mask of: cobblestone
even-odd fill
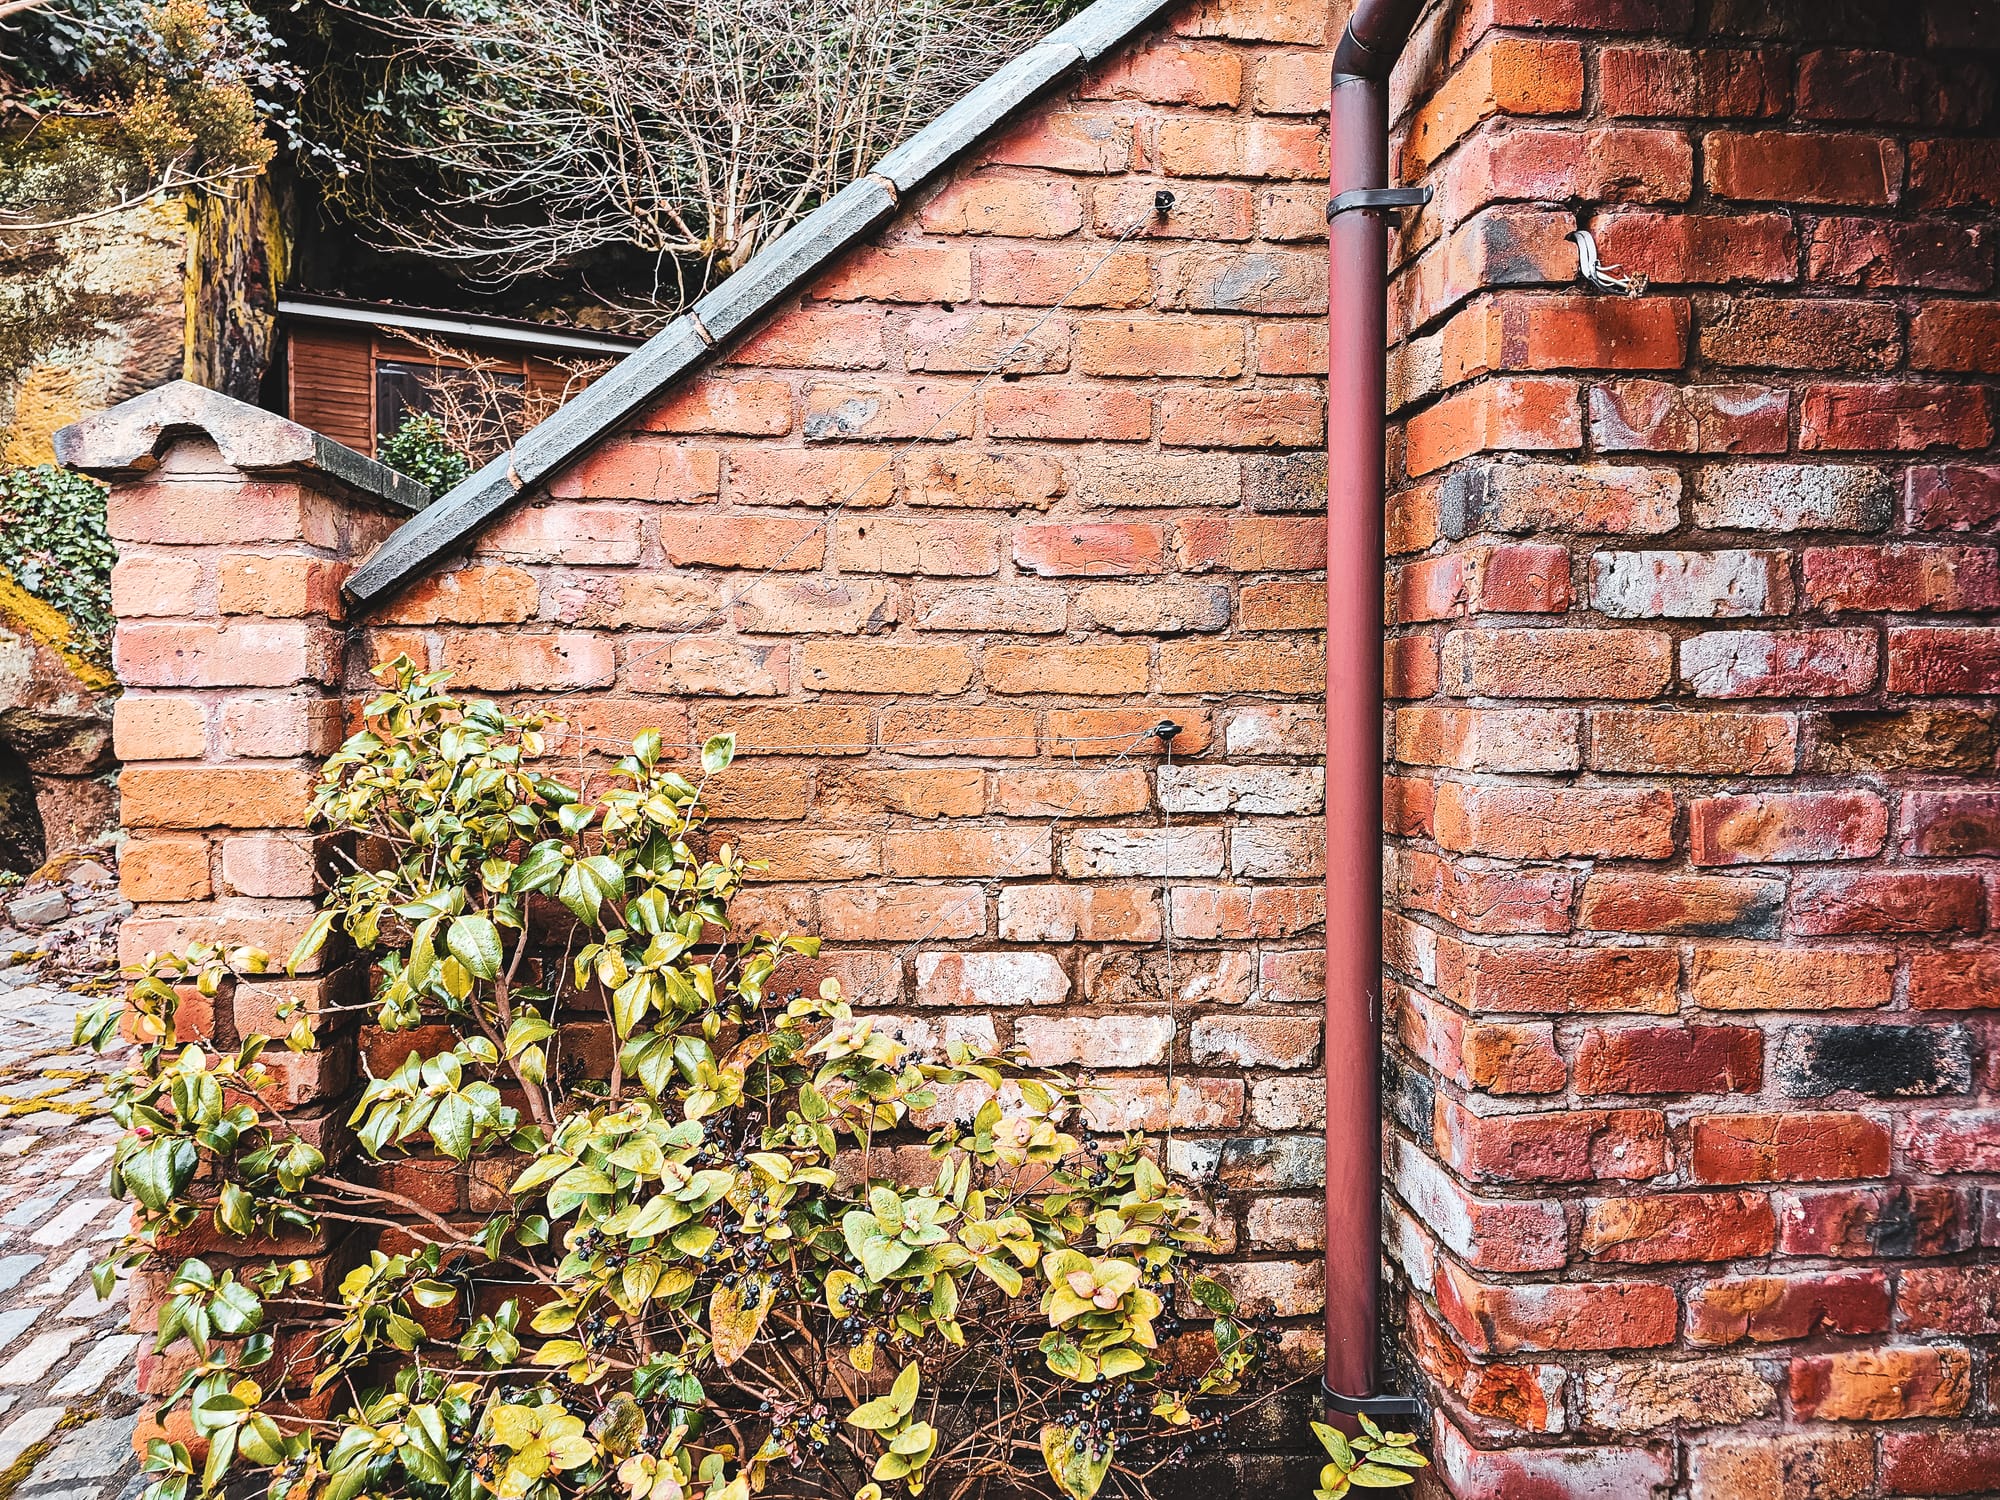
[[[132,1500],[143,1486],[130,1446],[139,1400],[134,1377],[139,1337],[127,1332],[123,1286],[101,1301],[88,1281],[89,1268],[111,1251],[126,1222],[126,1208],[104,1194],[105,1175],[118,1131],[101,1106],[100,1083],[116,1062],[76,1052],[71,1041],[72,1020],[87,998],[49,980],[46,961],[21,950],[48,948],[50,935],[0,930],[0,1031],[8,1043],[0,1055],[0,1495],[9,1500]]]

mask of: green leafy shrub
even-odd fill
[[[117,556],[106,526],[106,486],[53,463],[0,469],[0,563],[22,588],[53,606],[72,623],[71,646],[91,661],[108,665],[115,620],[110,606],[110,573]]]
[[[113,1190],[136,1201],[134,1238],[98,1272],[100,1287],[168,1235],[274,1236],[360,1226],[393,1234],[324,1293],[308,1288],[311,1268],[247,1243],[233,1273],[188,1259],[167,1288],[156,1346],[188,1369],[168,1405],[185,1404],[207,1450],[156,1440],[147,1457],[155,1500],[178,1500],[259,1473],[273,1499],[745,1500],[752,1495],[880,1500],[886,1494],[1132,1496],[1251,1401],[1266,1339],[1193,1261],[1206,1248],[1195,1208],[1136,1135],[1102,1143],[1075,1134],[1083,1082],[960,1044],[921,1054],[854,1009],[835,981],[792,993],[784,967],[818,952],[811,936],[729,933],[728,906],[751,867],[702,837],[704,788],[733,758],[732,738],[710,740],[694,780],[662,765],[659,735],[643,733],[596,796],[537,770],[544,721],[448,696],[443,679],[399,660],[361,731],[328,762],[315,805],[320,821],[375,857],[340,878],[292,961],[347,943],[372,959],[376,1023],[429,1043],[363,1088],[351,1116],[361,1171],[330,1163],[265,1103],[264,1037],[224,1052],[179,1034],[180,992],[220,989],[267,958],[205,949],[148,960],[125,1002],[143,1051],[119,1088]],[[418,1154],[505,1186],[504,1208],[472,1219],[443,1215],[378,1185],[368,1167]],[[280,1340],[338,1414],[314,1419],[281,1398]],[[120,1024],[114,1002],[79,1021],[79,1040],[103,1042]],[[586,1017],[610,1036],[594,1066],[576,1041]],[[286,1042],[313,1045],[314,1018],[296,1015]],[[1367,1485],[1408,1471],[1355,1466],[1349,1480]]]
[[[450,441],[442,422],[433,415],[413,413],[404,417],[394,434],[380,444],[377,456],[381,463],[429,486],[434,494],[442,494],[464,479],[472,471],[469,456]]]

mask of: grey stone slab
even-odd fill
[[[692,312],[717,343],[729,339],[773,308],[784,297],[820,273],[834,258],[856,244],[895,210],[895,196],[880,183],[866,177],[849,185],[757,254],[749,263],[696,303]]]
[[[12,1289],[28,1274],[42,1264],[45,1257],[39,1254],[17,1253],[0,1258],[0,1293]]]
[[[15,1227],[40,1224],[57,1211],[63,1199],[80,1185],[80,1181],[59,1179],[50,1183],[0,1217],[0,1225]]]
[[[1179,4],[1179,0],[1100,0],[1049,34],[1045,42],[1067,44],[1077,48],[1085,60],[1094,61],[1128,40]]]
[[[0,1431],[0,1471],[10,1468],[28,1451],[49,1437],[66,1413],[60,1405],[31,1408],[17,1416]]]
[[[58,1445],[36,1468],[36,1479],[60,1479],[67,1480],[107,1478],[122,1472],[131,1456],[130,1444],[133,1424],[131,1418],[103,1417],[84,1424],[66,1435]]]

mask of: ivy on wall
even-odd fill
[[[110,598],[110,574],[116,553],[107,531],[105,486],[53,463],[0,469],[0,564],[20,587],[58,610],[72,624],[71,648],[96,664],[109,665],[114,622]]]

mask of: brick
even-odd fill
[[[1565,871],[1484,869],[1410,851],[1397,860],[1398,901],[1432,912],[1465,931],[1478,933],[1569,932],[1577,879]],[[1238,833],[1237,848],[1243,847],[1244,834]]]
[[[984,396],[988,433],[998,438],[1026,438],[1059,441],[1142,441],[1152,434],[1152,406],[1148,396],[1130,389],[1070,387],[1043,384],[1017,385],[989,389]]]
[[[1400,761],[1466,770],[1554,772],[1578,769],[1581,761],[1580,741],[1581,713],[1572,709],[1478,709],[1419,707],[1398,710],[1395,721],[1396,755]]]
[[[1693,49],[1673,43],[1665,47],[1610,46],[1598,52],[1599,85],[1604,107],[1613,114],[1640,117],[1689,118],[1757,118],[1784,114],[1791,95],[1779,60],[1756,51],[1727,49]]]
[[[876,633],[896,620],[896,593],[885,583],[833,578],[787,579],[765,578],[753,583],[738,596],[737,627],[750,632],[781,634],[837,634]]]
[[[1893,1186],[1880,1188],[1846,1188],[1802,1191],[1780,1194],[1781,1251],[1786,1255],[1855,1258],[1926,1256],[1952,1253],[1971,1244],[1976,1228],[1968,1220],[1966,1203],[1952,1189],[1934,1186]]]
[[[1888,1328],[1890,1299],[1887,1277],[1877,1270],[1789,1276],[1751,1276],[1726,1278],[1697,1285],[1688,1294],[1688,1335],[1691,1343],[1724,1346],[1747,1338],[1758,1343],[1803,1339],[1819,1332],[1853,1335],[1882,1332]]]
[[[1504,124],[1469,141],[1444,168],[1440,208],[1447,222],[1458,223],[1489,203],[1508,200],[1659,203],[1685,201],[1692,190],[1692,148],[1682,130],[1607,126],[1584,129]]]
[[[375,611],[373,617],[385,623],[430,624],[518,623],[536,617],[539,591],[533,575],[516,566],[472,566],[420,578]]]
[[[322,622],[298,620],[259,621],[223,623],[121,623],[116,633],[113,655],[120,682],[141,687],[291,686],[298,683],[339,681],[342,652],[341,637]]]
[[[1806,451],[1847,451],[1889,449],[1915,452],[1935,447],[1980,448],[1988,442],[1993,432],[1983,392],[1969,387],[1932,383],[1906,382],[1890,384],[1844,384],[1807,387],[1801,394],[1799,447]]]
[[[222,750],[229,756],[247,758],[290,758],[304,755],[329,756],[340,744],[344,728],[337,702],[299,694],[235,695],[222,700],[218,725]]]
[[[1597,770],[1638,774],[1671,775],[1789,774],[1796,766],[1798,737],[1795,720],[1787,714],[1744,714],[1641,710],[1597,710],[1589,714],[1589,762]]]
[[[1806,247],[1806,274],[1813,282],[1870,289],[1920,287],[1932,291],[1983,291],[1993,282],[1993,251],[1985,231],[1936,219],[1898,222],[1877,219],[1828,217],[1814,223]]]
[[[1894,471],[1871,466],[1847,465],[1749,464],[1707,469],[1698,477],[1694,503],[1695,520],[1703,526],[1777,531],[1815,529],[1878,531],[1886,527],[1894,511],[1897,489]]]
[[[1649,1496],[1671,1485],[1673,1459],[1660,1448],[1601,1444],[1583,1448],[1516,1447],[1475,1449],[1449,1420],[1440,1415],[1435,1421],[1435,1461],[1450,1493],[1460,1500],[1514,1500],[1518,1497],[1547,1496],[1551,1500],[1581,1500],[1590,1496]]]
[[[1908,628],[1890,629],[1887,686],[1891,692],[1923,695],[2000,693],[2000,630],[1969,628]]]
[[[1154,149],[1160,170],[1177,177],[1240,177],[1261,181],[1325,177],[1328,170],[1326,136],[1318,124],[1218,118],[1166,118],[1159,123]]]
[[[1243,1117],[1245,1086],[1241,1079],[1176,1079],[1171,1084],[1158,1077],[1133,1076],[1117,1078],[1107,1091],[1090,1096],[1083,1105],[1085,1122],[1089,1129],[1102,1132],[1227,1129],[1239,1125]],[[1256,1213],[1253,1205],[1252,1241],[1264,1248],[1293,1248],[1268,1239],[1260,1241],[1255,1228]]]
[[[700,379],[644,411],[635,423],[640,430],[678,434],[703,433],[775,437],[791,430],[793,398],[791,386],[785,381],[755,378],[730,380]],[[873,340],[876,360],[881,360],[879,335]]]
[[[1172,890],[1172,918],[1176,935],[1207,940],[1288,937],[1317,930],[1323,923],[1323,892],[1315,887],[1205,887],[1179,886]]]
[[[1055,957],[1042,953],[920,953],[915,960],[918,1004],[972,1009],[992,1006],[1013,1007],[1060,1003],[1070,992],[1070,982]]]
[[[2000,322],[2000,303],[1937,302],[1921,306],[1912,316],[1910,330],[1910,363],[1911,369],[1976,374],[2000,374]]]
[[[1990,139],[1916,140],[1910,146],[1907,202],[1913,208],[2000,207],[2000,189],[1994,188],[1996,168],[2000,168],[2000,148]]]
[[[626,685],[636,692],[734,697],[775,695],[785,691],[788,680],[788,649],[781,645],[732,641],[709,637],[681,637],[659,642],[636,637],[627,644]]]
[[[1150,779],[1141,768],[1113,768],[1097,769],[1062,769],[1016,768],[996,775],[987,810],[1008,817],[1043,817],[1097,818],[1127,815],[1147,810],[1151,806]]]
[[[1183,14],[1173,28],[1178,35],[1238,40],[1294,43],[1317,46],[1330,41],[1327,15],[1321,6],[1302,0],[1210,0]]]
[[[1798,92],[1800,115],[1815,119],[1880,121],[1907,124],[1968,124],[1982,111],[1974,76],[1887,53],[1829,48],[1805,53],[1800,60]]]
[[[1570,1283],[1555,1285],[1508,1285],[1485,1283],[1446,1263],[1437,1282],[1438,1312],[1476,1354],[1507,1355],[1523,1351],[1594,1350],[1653,1347],[1673,1341],[1679,1305],[1670,1287],[1644,1282]]]
[[[1183,828],[1168,830],[1079,829],[1066,836],[1063,858],[1063,872],[1071,878],[1216,877],[1223,872],[1223,831],[1212,828]]]
[[[1097,186],[1091,192],[1091,220],[1101,235],[1120,236],[1133,229],[1150,239],[1191,239],[1221,242],[1242,241],[1251,238],[1254,208],[1251,190],[1242,185],[1177,181],[1171,190],[1176,194],[1173,208],[1165,217],[1157,214],[1155,194],[1167,185],[1164,181],[1129,180]]]
[[[1830,1181],[1886,1175],[1889,1169],[1890,1136],[1885,1126],[1858,1114],[1793,1112],[1784,1114],[1747,1114],[1698,1117],[1692,1124],[1691,1168],[1695,1182],[1720,1185],[1788,1181]]]
[[[808,296],[831,301],[866,300],[905,303],[952,303],[970,300],[973,258],[969,251],[957,246],[892,245],[865,247],[846,256],[835,269],[814,282]]]
[[[1917,707],[1901,711],[1879,712],[1857,711],[1819,715],[1814,718],[1813,769],[1833,773],[1909,769],[1948,771],[1982,771],[1991,767],[2000,744],[1991,711]]]
[[[1974,1053],[1970,1034],[1962,1025],[1893,1025],[1871,1017],[1864,1025],[1818,1024],[1788,1026],[1776,1033],[1772,1067],[1781,1092],[1787,1097],[1817,1099],[1848,1091],[1876,1099],[1963,1094],[1972,1088]]]
[[[208,844],[201,838],[133,838],[128,841],[119,862],[120,894],[133,903],[192,901],[206,899],[212,892]]]
[[[1887,835],[1887,808],[1880,798],[1869,792],[1806,792],[1698,799],[1690,805],[1690,858],[1695,865],[1723,865],[1866,858],[1881,852]]]
[[[1443,384],[1451,386],[1490,372],[1583,369],[1678,369],[1685,360],[1690,313],[1686,299],[1666,297],[1605,298],[1592,296],[1504,293],[1479,299],[1451,320],[1442,333]]]
[[[1658,1175],[1666,1166],[1667,1138],[1663,1115],[1651,1110],[1570,1110],[1553,1114],[1482,1116],[1449,1100],[1440,1102],[1432,1139],[1441,1157],[1472,1182],[1584,1182],[1604,1179],[1641,1180]]]
[[[1174,550],[1180,569],[1189,572],[1223,571],[1243,573],[1320,570],[1326,565],[1326,525],[1320,518],[1260,517],[1210,514],[1194,520],[1173,523]]]
[[[1989,1335],[2000,1331],[2000,1269],[1987,1264],[1949,1267],[1908,1267],[1898,1277],[1897,1307],[1900,1327],[1906,1332],[1955,1333],[1962,1335]]]
[[[1036,167],[1065,172],[1101,174],[1124,171],[1136,165],[1132,117],[1094,112],[1047,111],[1028,118],[985,149],[986,160],[1003,165]]]
[[[1626,1026],[1590,1028],[1583,1033],[1577,1047],[1574,1075],[1575,1086],[1581,1093],[1623,1095],[1755,1093],[1762,1081],[1763,1032],[1752,1026]]]
[[[1388,1175],[1393,1189],[1442,1242],[1475,1269],[1517,1272],[1551,1269],[1564,1263],[1566,1228],[1561,1206],[1553,1200],[1492,1200],[1467,1193],[1412,1143],[1398,1137]]]
[[[146,955],[180,951],[195,943],[259,948],[279,962],[292,951],[312,921],[312,904],[302,901],[256,901],[239,899],[157,917],[127,917],[118,928],[119,960],[124,966],[141,962]],[[302,1068],[308,1068],[325,1058],[330,1068],[344,1066],[346,1053],[309,1054]],[[301,967],[309,972],[319,967],[318,957]]]
[[[1915,1170],[1935,1173],[1990,1172],[2000,1169],[2000,1110],[1988,1109],[1937,1110],[1913,1111],[1900,1117],[1899,1140],[1905,1162]]]
[[[1169,446],[1252,448],[1317,446],[1325,439],[1324,397],[1316,390],[1285,391],[1278,390],[1189,389],[1169,392],[1161,402],[1160,441]]]
[[[199,758],[205,753],[207,721],[204,705],[183,696],[167,695],[148,696],[128,692],[121,695],[113,706],[113,739],[116,754],[123,762]]]
[[[220,767],[160,768],[131,766],[122,771],[119,783],[122,818],[127,828],[199,829],[221,827],[246,828],[299,828],[305,825],[316,772],[301,768]]]
[[[224,894],[254,897],[310,897],[318,890],[312,842],[300,834],[227,837],[221,842],[221,870]]]
[[[1739,453],[1783,452],[1789,443],[1789,392],[1759,385],[1678,385],[1663,381],[1633,379],[1592,386],[1589,397],[1591,440],[1600,452]]]
[[[1008,886],[1001,891],[999,906],[999,934],[1004,940],[1026,942],[1113,941],[1156,942],[1162,933],[1160,913],[1153,887],[1061,886]]]
[[[1440,529],[1453,539],[1484,531],[1515,533],[1564,532],[1641,535],[1672,531],[1679,523],[1681,480],[1674,471],[1650,467],[1594,464],[1560,465],[1524,461],[1469,465],[1451,471],[1439,490]]]
[[[1439,788],[1435,815],[1436,837],[1441,847],[1454,851],[1529,860],[1587,856],[1618,858],[1665,858],[1673,852],[1674,800],[1670,793],[1589,788],[1537,788],[1502,786],[1471,786],[1449,781]]]
[[[692,502],[714,497],[719,488],[720,462],[717,453],[636,437],[615,438],[568,467],[548,483],[549,494],[557,500],[644,500]],[[557,561],[575,564],[636,562],[639,551],[640,514],[618,507],[556,505],[515,512],[480,538],[475,550],[519,561]]]
[[[1591,607],[1613,618],[1742,618],[1790,614],[1794,601],[1788,552],[1727,549],[1703,552],[1669,551],[1598,552],[1591,560]]]
[[[919,220],[925,229],[947,234],[992,235],[1032,239],[1056,238],[1076,231],[1083,224],[1079,190],[1069,182],[1048,177],[983,173],[951,183],[919,209]]]
[[[868,744],[871,712],[868,708],[814,704],[786,704],[778,705],[718,704],[698,712],[692,727],[697,742],[715,733],[736,733],[738,756],[803,753],[848,755],[864,753]]]
[[[1071,364],[1071,331],[1068,321],[1030,313],[967,311],[923,311],[912,316],[903,331],[904,367],[913,372],[985,374],[996,369],[1024,375],[1066,371]]]
[[[1157,710],[1122,708],[1090,708],[1082,709],[1051,709],[1046,717],[1050,752],[1066,759],[1124,756],[1147,742],[1159,743],[1154,730],[1160,721]],[[1176,707],[1173,714],[1182,731],[1172,741],[1178,753],[1197,754],[1211,742],[1207,714]]]
[[[1984,547],[1891,545],[1808,548],[1802,557],[1808,600],[1829,612],[1990,612],[2000,608],[2000,552]]]
[[[1059,304],[1072,308],[1145,306],[1153,297],[1152,262],[1141,252],[1103,254],[1057,247],[1009,245],[977,248],[973,257],[980,301],[990,305],[1053,306]]]
[[[1696,695],[1709,698],[1781,697],[1838,697],[1870,691],[1876,681],[1878,649],[1873,631],[1829,629],[1784,631],[1743,630],[1706,632],[1680,642],[1680,672]]]
[[[986,928],[985,894],[979,886],[916,886],[896,884],[861,890],[837,888],[820,893],[820,934],[834,941],[917,941],[931,938],[948,939],[982,936]]]
[[[1576,381],[1546,377],[1502,377],[1449,395],[1411,418],[1407,426],[1406,466],[1413,476],[1429,473],[1463,457],[1490,450],[1556,450],[1580,448],[1582,440]]]
[[[128,548],[113,566],[110,583],[112,612],[118,619],[204,615],[213,612],[207,601],[206,571],[201,560],[190,556],[133,554]]]
[[[884,812],[905,814],[914,818],[967,817],[983,812],[985,800],[984,772],[974,767],[894,770],[830,770],[822,774],[818,795],[818,810],[829,819],[865,819]]]
[[[1884,1494],[1937,1496],[1980,1495],[2000,1490],[2000,1432],[1956,1425],[1938,1431],[1891,1431],[1882,1438],[1881,1481]]]
[[[1772,1414],[1779,1402],[1773,1385],[1750,1360],[1725,1358],[1649,1362],[1600,1366],[1586,1371],[1582,1378],[1584,1420],[1592,1426],[1615,1432],[1648,1432],[1662,1427],[1703,1424],[1738,1425]]]
[[[1688,992],[1696,1005],[1713,1010],[1811,1010],[1835,1008],[1872,1008],[1886,1005],[1893,994],[1896,964],[1893,952],[1815,948],[1785,949],[1747,946],[1697,947],[1692,951]]]
[[[1583,50],[1577,43],[1504,37],[1489,39],[1470,54],[1460,68],[1421,101],[1411,119],[1402,152],[1404,178],[1414,180],[1482,121],[1498,115],[1551,115],[1571,113],[1581,106],[1583,95]]]
[[[1237,812],[1246,814],[1297,815],[1321,812],[1324,799],[1324,772],[1318,768],[1183,765],[1162,767],[1157,774],[1160,806],[1169,813]]]
[[[1050,836],[1045,829],[962,829],[888,832],[885,844],[886,870],[893,876],[925,878],[1032,876],[1051,874]]]
[[[836,524],[833,551],[834,565],[845,573],[941,576],[983,576],[999,571],[1002,528],[990,522],[888,517],[841,517]]]
[[[948,631],[996,631],[1012,634],[1048,634],[1063,631],[1067,614],[1066,596],[1057,588],[998,586],[973,587],[962,584],[950,586],[919,586],[912,598],[913,623],[924,629]]]
[[[224,615],[259,615],[269,618],[290,618],[314,614],[339,619],[345,613],[339,591],[347,571],[346,565],[294,554],[268,555],[234,552],[222,555],[217,564],[217,610]]]
[[[1927,465],[1912,467],[1907,474],[1905,513],[1909,529],[1929,531],[1959,531],[1988,529],[2000,516],[2000,468],[1966,465]]]
[[[1170,635],[1192,632],[1207,633],[1227,629],[1230,616],[1230,595],[1224,586],[1155,584],[1126,586],[1106,584],[1080,589],[1072,600],[1075,626],[1081,629],[1103,629],[1121,633]],[[1310,626],[1283,625],[1262,614],[1252,619],[1252,605],[1246,601],[1245,627],[1251,629],[1306,628]]]
[[[338,546],[343,508],[295,482],[210,482],[159,477],[149,481],[117,485],[107,503],[107,527],[112,539],[149,546],[221,545],[302,540],[314,546]]]
[[[1032,1065],[1058,1067],[1086,1063],[1095,1068],[1145,1067],[1163,1062],[1173,1043],[1174,1021],[1166,1016],[1122,1014],[1108,1017],[1025,1017],[1015,1023],[1015,1042],[1026,1049]]]
[[[1278,316],[1293,315],[1323,318],[1327,307],[1327,283],[1323,258],[1304,252],[1234,251],[1184,251],[1161,260],[1161,308],[1203,312],[1230,311]],[[1204,331],[1203,323],[1181,321],[1160,326],[1180,329],[1184,338]],[[1325,367],[1323,359],[1314,370],[1303,373],[1321,373]]]
[[[1324,1309],[1324,1264],[1316,1259],[1303,1263],[1282,1261],[1228,1262],[1217,1266],[1218,1279],[1227,1285],[1246,1316],[1295,1318],[1318,1314]]]
[[[612,505],[563,505],[526,507],[512,511],[482,533],[474,545],[477,552],[518,562],[628,566],[637,563],[643,552],[643,515],[637,508]],[[635,482],[628,487],[636,495],[666,499],[683,497]],[[698,495],[714,496],[719,484],[719,468]],[[680,454],[687,450],[653,447],[647,453]]]
[[[1893,141],[1875,136],[1767,131],[1746,133],[1712,132],[1704,137],[1705,182],[1710,191],[1723,198],[1817,204],[1890,205],[1898,200],[1903,166],[1902,149]]]
[[[1599,872],[1586,878],[1577,920],[1582,930],[1712,936],[1776,937],[1786,890],[1782,879],[1671,874]]]
[[[1439,992],[1475,1015],[1497,1012],[1593,1013],[1611,1011],[1670,1013],[1678,1008],[1679,954],[1670,948],[1461,947],[1440,944],[1434,981]]]
[[[1775,1239],[1775,1222],[1770,1200],[1758,1192],[1670,1193],[1640,1197],[1591,1199],[1586,1203],[1580,1244],[1586,1255],[1607,1264],[1652,1264],[1728,1260],[1769,1255]]]
[[[959,756],[1018,757],[1035,755],[1037,743],[1036,723],[1033,711],[992,707],[897,707],[883,711],[878,739],[884,751],[917,756]]]
[[[1127,100],[1201,107],[1234,106],[1241,100],[1242,64],[1236,52],[1171,43],[1127,52],[1095,72],[1080,86],[1079,97],[1089,99]]]
[[[677,566],[741,567],[763,571],[816,571],[824,562],[826,543],[824,523],[816,520],[777,516],[733,516],[699,515],[677,518],[662,527],[662,547],[668,562]]]
[[[1645,630],[1549,629],[1486,629],[1453,631],[1445,637],[1441,663],[1442,680],[1454,695],[1493,697],[1646,699],[1660,693],[1671,676],[1670,642],[1665,635]]]
[[[1880,1421],[1928,1417],[1957,1417],[1965,1411],[1970,1401],[1971,1358],[1967,1350],[1954,1346],[1929,1347],[1887,1346],[1877,1349],[1855,1349],[1793,1360],[1790,1371],[1789,1393],[1794,1411],[1803,1419]]]
[[[1324,648],[1319,642],[1281,640],[1171,641],[1159,647],[1159,690],[1170,694],[1239,693],[1266,693],[1281,696],[1317,696],[1324,679]]]
[[[760,448],[739,448],[731,453],[728,469],[730,499],[741,505],[798,505],[819,507],[838,503],[847,509],[866,509],[888,504],[897,490],[895,465],[872,453]],[[912,459],[913,466],[925,460]]]
[[[1913,1009],[1962,1009],[1983,1008],[2000,1004],[2000,954],[1984,948],[1917,953],[1911,960],[1908,982],[1908,998]]]
[[[1654,285],[1697,285],[1742,282],[1773,284],[1797,280],[1800,241],[1791,217],[1784,213],[1688,214],[1642,209],[1616,209],[1592,215],[1591,226],[1602,258],[1625,273],[1644,275]]]
[[[1978,877],[1972,875],[1859,871],[1803,874],[1793,884],[1789,913],[1790,930],[1802,935],[1818,936],[1873,933],[1943,933],[1980,930],[1983,891]]]
[[[1083,319],[1076,328],[1076,366],[1083,374],[1114,377],[1161,376],[1232,378],[1244,373],[1246,360],[1243,330],[1234,324],[1180,319]]]
[[[1737,298],[1704,310],[1699,345],[1701,357],[1720,366],[1828,370],[1891,370],[1901,362],[1904,343],[1898,310],[1886,303],[1809,298]]]
[[[825,381],[813,383],[806,392],[803,434],[809,442],[862,441],[880,442],[953,441],[969,437],[977,411],[967,384],[932,378],[924,381],[879,381],[865,384]],[[877,460],[877,466],[886,467],[886,460]]]
[[[609,686],[614,679],[615,665],[611,642],[602,636],[577,632],[536,634],[490,631],[454,630],[444,636],[442,664],[454,673],[456,686],[502,691],[529,689],[571,689]]]

